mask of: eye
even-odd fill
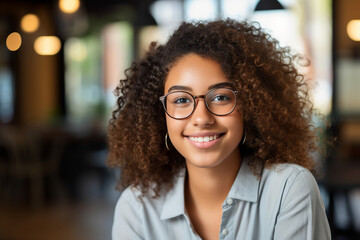
[[[189,93],[178,91],[180,92],[173,92],[169,94],[168,93],[167,99],[167,103],[173,105],[173,106],[182,107],[190,105],[192,102],[193,104],[193,99],[191,95]]]
[[[225,95],[218,95],[214,97],[213,97],[212,101],[222,102],[225,101],[229,101],[231,98],[229,96]]]
[[[207,101],[209,104],[213,104],[220,105],[229,104],[235,101],[235,97],[234,93],[231,89],[227,88],[218,88],[210,90],[207,94]]]
[[[184,104],[192,102],[190,99],[183,97],[179,98],[177,98],[174,102],[174,103],[179,104]]]

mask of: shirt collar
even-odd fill
[[[173,218],[183,214],[184,216],[185,214],[185,203],[184,199],[185,185],[185,178],[186,172],[185,167],[180,173],[179,175],[175,177],[174,181],[174,185],[169,192],[167,192],[165,199],[163,208],[161,214],[161,220]]]
[[[257,176],[255,176],[253,172],[250,168],[248,164],[248,158],[244,158],[241,165],[240,169],[228,195],[228,197],[245,201],[253,202],[257,202],[258,201],[258,197],[260,181]]]
[[[255,176],[253,172],[248,165],[247,159],[244,158],[241,165],[240,169],[228,195],[228,197],[245,201],[254,202],[258,202],[258,196],[260,180]],[[184,168],[176,178],[175,176],[174,184],[173,188],[166,194],[164,205],[161,214],[161,218],[162,220],[176,217],[180,215],[185,215],[184,191],[186,170]]]

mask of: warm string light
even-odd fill
[[[350,21],[349,21],[347,25],[347,33],[351,40],[352,39],[354,41],[360,41],[360,19],[355,19]]]
[[[41,36],[37,38],[34,43],[34,49],[37,54],[42,55],[54,55],[58,53],[60,51],[61,47],[61,42],[59,38],[55,36]]]
[[[25,14],[21,20],[21,29],[25,32],[31,33],[36,31],[39,27],[40,22],[38,16],[34,14]]]
[[[80,0],[59,0],[59,6],[60,10],[64,12],[65,13],[70,14],[75,12],[79,9],[80,5]]]
[[[40,36],[35,40],[34,45],[34,49],[37,54],[42,55],[55,55],[60,51],[61,47],[61,42],[59,38],[55,36]],[[21,29],[25,32],[29,33],[34,32],[39,28],[40,22],[38,16],[34,14],[30,13],[23,16],[20,23]],[[9,34],[6,40],[6,44],[7,48],[11,51],[16,51],[20,48],[22,43],[22,39],[21,35],[17,32],[12,32],[14,33]]]
[[[40,36],[35,40],[34,45],[34,49],[37,54],[42,55],[55,55],[60,51],[61,47],[61,42],[59,38],[55,36]],[[20,22],[20,26],[23,31],[27,33],[32,33],[38,30],[40,25],[40,21],[37,15],[32,13],[28,13],[22,17]],[[22,43],[22,39],[21,35],[17,32],[12,32],[14,33],[9,34],[6,40],[6,44],[7,48],[11,51],[16,51],[20,48]],[[59,0],[59,6],[62,11],[66,13],[74,13],[79,9],[80,5],[80,0]],[[86,58],[86,52],[85,55]]]
[[[19,33],[15,32],[9,34],[6,40],[6,44],[7,48],[11,51],[16,51],[20,48],[22,41],[21,35]]]
[[[35,40],[34,45],[34,51],[40,55],[55,55],[60,51],[61,47],[61,42],[59,38],[55,36],[40,36]],[[34,14],[30,13],[23,16],[20,23],[21,29],[25,32],[30,33],[34,32],[39,29],[40,22],[39,17]],[[74,13],[79,10],[80,4],[80,0],[59,0],[59,7],[62,12],[69,14]],[[6,40],[6,44],[7,48],[11,51],[15,51],[19,49],[22,43],[22,39],[20,33],[14,32],[8,36]]]

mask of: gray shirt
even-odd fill
[[[260,180],[253,174],[247,164],[243,162],[241,167],[230,191],[222,206],[223,211],[219,235],[219,239],[242,239],[247,240],[288,239],[295,240],[314,239],[318,240],[331,239],[330,231],[323,204],[316,181],[308,170],[295,164],[279,164],[270,169],[264,169]],[[116,205],[112,233],[113,240],[134,240],[138,239],[159,240],[188,240],[197,240],[201,239],[192,226],[184,204],[184,188],[185,170],[174,179],[174,187],[168,192],[162,191],[159,198],[152,198],[154,192],[149,192],[139,199],[140,191],[134,188],[125,189]]]

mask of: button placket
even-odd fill
[[[230,217],[233,212],[231,209],[234,207],[235,201],[233,198],[229,197],[224,201],[223,208],[222,222],[221,225],[220,234],[219,238],[222,239],[229,239],[229,240],[234,238],[234,234],[232,228],[233,230],[232,224],[230,221],[229,223]]]
[[[227,198],[226,202],[228,205],[232,205],[233,203],[233,199],[231,198]]]

